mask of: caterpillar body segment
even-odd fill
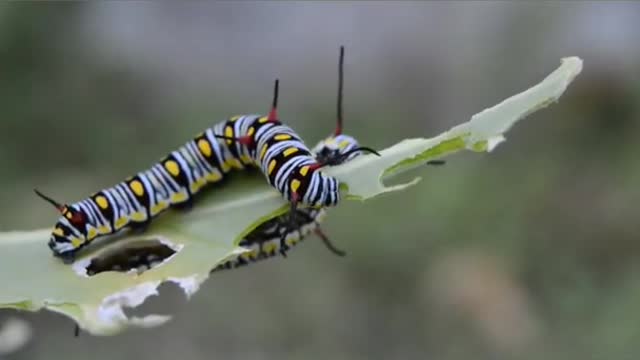
[[[206,130],[163,158],[148,169],[138,173],[115,186],[97,192],[83,200],[70,204],[60,204],[36,190],[37,194],[55,206],[61,215],[53,229],[48,244],[54,254],[68,263],[73,261],[76,252],[98,237],[113,234],[125,228],[146,227],[153,218],[170,208],[179,208],[191,206],[195,195],[205,188],[222,181],[229,172],[256,166],[248,155],[247,148],[234,143],[228,144],[215,136],[229,130],[235,133],[258,121],[260,115],[243,115],[233,117]]]
[[[241,267],[249,264],[274,257],[290,250],[310,234],[320,232],[320,224],[326,215],[326,209],[315,209],[308,208],[304,209],[298,209],[295,218],[294,229],[289,230],[288,225],[289,217],[286,215],[282,215],[262,224],[240,241],[239,245],[247,249],[248,251],[231,259],[224,261],[211,271],[214,272]],[[281,239],[284,235],[285,241],[285,248],[280,247],[282,244]]]

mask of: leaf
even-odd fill
[[[81,253],[77,261],[71,267],[52,257],[46,243],[51,229],[0,233],[0,281],[3,290],[0,296],[0,307],[36,311],[43,308],[61,313],[75,320],[80,327],[96,335],[116,334],[130,325],[145,327],[156,326],[167,321],[170,317],[161,315],[150,315],[140,318],[127,318],[122,308],[139,306],[149,296],[157,294],[157,288],[162,282],[171,281],[180,285],[188,296],[192,295],[207,278],[210,270],[225,259],[243,252],[235,243],[261,223],[286,211],[287,205],[278,193],[267,185],[261,174],[235,174],[230,182],[199,197],[193,210],[185,212],[171,210],[156,220],[143,234],[127,233],[117,237],[97,241]],[[431,139],[408,139],[382,151],[380,157],[370,155],[362,156],[347,164],[325,170],[329,174],[335,176],[340,180],[348,199],[365,200],[386,192],[402,190],[417,183],[419,177],[405,184],[385,186],[382,180],[425,164],[428,160],[445,156],[461,150],[490,151],[504,140],[503,134],[517,121],[557,100],[582,68],[582,61],[578,58],[564,58],[560,67],[537,85],[473,116],[471,120]],[[144,272],[103,272],[88,277],[85,269],[92,259],[121,248],[143,244],[144,240],[165,244],[175,252],[158,266]]]
[[[430,139],[408,139],[380,152],[383,157],[362,156],[342,166],[327,170],[328,173],[336,177],[349,186],[348,197],[363,200],[386,192],[400,190],[417,183],[419,177],[408,183],[387,187],[380,180],[425,164],[428,160],[445,156],[461,150],[469,150],[477,152],[489,152],[505,140],[504,133],[515,123],[531,113],[547,106],[559,98],[571,82],[581,71],[583,63],[578,57],[563,58],[561,66],[541,82],[533,87],[473,116],[470,121],[454,127],[448,131]]]

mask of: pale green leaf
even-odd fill
[[[43,308],[61,313],[74,319],[84,329],[93,334],[105,335],[117,333],[129,325],[145,327],[158,325],[168,320],[169,316],[151,315],[141,318],[127,318],[121,308],[138,306],[149,296],[157,293],[157,288],[162,282],[171,281],[180,285],[188,296],[195,293],[202,282],[207,279],[210,270],[226,258],[242,252],[234,243],[264,221],[286,211],[286,204],[279,194],[268,186],[261,175],[238,174],[226,185],[199,197],[194,209],[188,212],[171,211],[158,218],[144,234],[125,234],[115,238],[97,241],[84,251],[73,265],[66,265],[52,256],[46,244],[51,229],[0,233],[0,307],[36,311]],[[381,157],[369,155],[361,157],[347,164],[325,170],[329,174],[337,177],[344,186],[347,199],[364,200],[383,193],[404,189],[418,182],[418,178],[408,183],[392,186],[382,185],[383,179],[422,165],[430,159],[443,157],[459,150],[490,151],[504,140],[503,134],[517,121],[557,100],[569,84],[581,72],[582,60],[574,57],[563,59],[560,67],[537,85],[473,116],[471,120],[431,139],[408,139],[381,151]],[[159,266],[142,273],[103,272],[91,277],[86,275],[84,269],[91,259],[114,249],[152,239],[159,240],[177,251]]]

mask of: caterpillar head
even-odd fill
[[[36,194],[54,206],[61,214],[52,231],[48,244],[55,256],[62,258],[65,263],[72,262],[75,251],[87,243],[86,231],[87,223],[87,215],[76,205],[71,205],[61,204],[35,190]]]
[[[312,150],[316,157],[316,161],[323,164],[336,165],[349,161],[360,155],[362,151],[359,151],[359,145],[356,139],[351,136],[343,134],[336,135],[331,135],[317,144]]]

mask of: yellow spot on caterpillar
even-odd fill
[[[272,160],[271,161],[268,166],[268,175],[272,175],[271,174],[274,169],[276,165],[276,160],[274,159]]]
[[[262,160],[264,157],[268,149],[268,147],[265,143],[265,146],[264,144],[261,150],[260,156],[260,160]]]
[[[288,140],[291,139],[291,136],[287,134],[279,134],[275,136],[274,135],[274,139],[280,141],[284,140]]]
[[[216,182],[220,180],[221,180],[222,177],[220,173],[216,171],[216,172],[211,173],[206,175],[206,180],[210,182]]]
[[[253,136],[254,132],[255,134],[255,129],[254,127],[250,127],[248,130],[247,135],[249,136]]]
[[[144,188],[141,182],[137,180],[135,180],[130,183],[129,184],[130,187],[134,194],[138,196],[142,196],[144,193]]]
[[[295,179],[294,178],[291,182],[291,185],[290,185],[293,192],[297,192],[297,191],[301,184],[299,180]]]
[[[335,144],[336,141],[334,137],[330,137],[329,139],[328,137],[325,141],[326,144],[331,145]]]
[[[171,202],[174,203],[179,203],[184,201],[188,199],[188,198],[187,194],[183,192],[178,192],[180,193],[175,193],[171,195]]]
[[[87,239],[89,239],[89,240],[94,238],[98,235],[96,230],[94,228],[90,228],[88,231],[87,235]]]
[[[109,226],[103,225],[98,228],[98,232],[101,234],[107,234],[111,233],[111,228],[110,230]]]
[[[107,209],[109,206],[109,204],[105,196],[97,196],[95,199],[96,204],[102,209]]]
[[[151,210],[151,215],[153,216],[159,213],[168,207],[168,203],[164,202],[159,202],[151,207],[150,212]]]
[[[339,148],[343,149],[349,145],[349,141],[345,140],[341,142],[340,141]]]
[[[71,219],[72,217],[72,213],[68,211],[68,212],[65,213],[65,215],[67,219]]]
[[[64,236],[64,230],[62,228],[56,227],[52,232],[54,235],[61,236],[61,237]]]
[[[78,238],[72,238],[71,241],[72,246],[75,248],[77,248],[81,246],[84,242],[82,239]]]
[[[205,139],[200,139],[197,144],[200,151],[205,157],[210,157],[212,153],[212,151],[211,144]]]
[[[197,179],[196,182],[192,183],[190,189],[191,187],[191,192],[194,193],[198,192],[206,183],[206,182],[203,177],[199,179]]]
[[[132,214],[131,215],[131,219],[138,222],[141,222],[146,220],[146,214],[143,212],[136,212]]]
[[[285,239],[285,243],[290,247],[296,244],[297,243],[297,239],[296,241],[295,237],[289,237]]]
[[[299,148],[291,147],[287,149],[283,152],[283,153],[285,157],[286,157],[292,154],[297,152]]]
[[[268,121],[268,117],[260,117],[258,121],[260,123],[266,123]]]
[[[247,164],[251,164],[252,163],[252,159],[248,155],[244,154],[240,156],[240,159],[243,163]]]
[[[231,122],[237,121],[241,116],[242,115],[235,115],[237,116],[232,116],[230,119]]]
[[[225,129],[225,136],[233,138],[234,136],[233,128],[231,126],[227,126]],[[233,144],[233,140],[227,139],[226,142],[226,144],[230,145]]]
[[[224,173],[226,173],[230,171],[230,165],[225,161],[223,161],[220,165],[221,168]]]
[[[127,223],[127,218],[125,217],[119,217],[121,218],[117,219],[114,225],[115,225],[115,229],[118,230],[125,226]]]
[[[306,176],[308,172],[309,168],[309,166],[304,166],[300,169],[299,173],[303,176]]]
[[[244,260],[247,261],[247,262],[251,260],[250,255],[249,253],[244,253],[239,256]]]
[[[270,242],[263,245],[263,248],[266,253],[271,253],[275,251],[277,247],[277,246],[274,242]]]
[[[254,249],[250,251],[249,255],[252,260],[253,260],[257,259],[259,252],[257,249]]]
[[[180,174],[180,170],[179,166],[176,161],[170,160],[169,160],[165,162],[164,165],[166,169],[172,176],[176,176]]]
[[[243,169],[243,165],[242,164],[238,159],[234,158],[233,157],[230,161],[231,166],[237,169]]]

